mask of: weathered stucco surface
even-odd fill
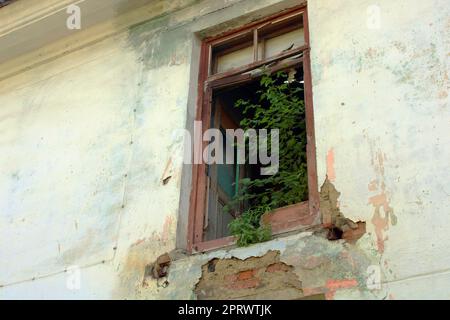
[[[300,298],[312,295],[329,299],[352,298],[394,299],[409,298],[450,298],[449,207],[450,112],[449,101],[450,8],[445,0],[421,1],[417,0],[377,1],[381,16],[379,28],[368,28],[368,8],[375,3],[367,0],[312,0],[308,1],[310,26],[314,109],[319,183],[329,191],[330,212],[351,227],[351,222],[365,221],[365,232],[360,232],[354,240],[328,240],[326,232],[316,229],[289,235],[246,248],[236,248],[189,256],[181,251],[190,189],[189,168],[182,165],[183,143],[178,130],[192,125],[196,96],[199,37],[219,32],[299,3],[295,1],[263,0],[179,0],[175,1],[151,1],[142,9],[118,16],[0,65],[0,142],[0,298],[139,298],[143,299],[248,298],[273,298],[268,292],[281,292],[277,297]],[[145,271],[166,251],[172,258],[167,276],[156,281]],[[80,288],[70,287],[74,267],[79,268]],[[369,284],[379,275],[381,283]],[[289,290],[281,290],[280,282]],[[14,4],[0,10],[10,10]]]

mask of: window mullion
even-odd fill
[[[253,32],[253,48],[254,58],[254,62],[257,62],[259,58],[258,57],[258,42],[259,38],[258,34],[258,30],[256,27]]]

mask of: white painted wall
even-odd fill
[[[184,284],[196,281],[206,257],[184,258],[173,264],[171,284],[166,292],[154,284],[145,289],[140,287],[145,266],[161,254],[174,249],[177,223],[186,219],[186,203],[189,193],[189,170],[182,172],[182,142],[175,133],[192,120],[195,101],[198,42],[195,34],[201,31],[216,32],[215,25],[226,28],[298,3],[294,1],[260,0],[206,1],[192,4],[187,0],[170,2],[156,1],[149,3],[147,9],[124,14],[102,25],[95,26],[0,65],[0,141],[0,286],[0,298],[75,298],[176,297],[193,298],[192,289]],[[450,298],[450,267],[448,241],[450,194],[448,164],[450,158],[448,57],[450,50],[450,9],[445,0],[359,1],[309,0],[318,174],[320,185],[328,174],[341,194],[340,205],[346,217],[367,221],[368,232],[355,247],[380,263],[383,273],[383,290],[378,296],[396,298]],[[397,224],[382,228],[383,219],[373,220],[376,212],[370,198],[384,193],[386,201],[380,196],[374,200],[393,208]],[[367,7],[375,3],[379,5],[381,14],[380,29],[367,29]],[[248,249],[239,249],[237,254],[243,257],[272,248],[286,249],[282,239]],[[80,266],[81,288],[70,290],[75,273],[63,271],[70,266]],[[334,298],[366,297],[345,289]],[[129,25],[151,18],[149,22],[127,29]],[[383,251],[377,244],[377,232],[382,237]],[[162,185],[162,178],[173,176],[167,185]],[[220,251],[207,256],[222,256],[227,253]]]
[[[2,227],[1,255],[4,262],[1,283],[7,284],[61,272],[68,266],[76,265],[81,267],[112,261],[119,243],[129,243],[150,236],[175,220],[179,194],[176,176],[171,185],[162,188],[160,178],[166,164],[169,160],[174,143],[171,131],[176,126],[183,127],[185,114],[182,102],[186,101],[188,78],[186,65],[159,68],[143,73],[143,67],[135,53],[127,48],[126,37],[119,36],[65,56],[21,76],[31,78],[29,82],[17,88],[11,88],[1,93],[2,141],[1,159]],[[171,163],[177,166],[176,153]]]
[[[310,2],[312,60],[319,181],[323,181],[327,172],[327,154],[334,153],[335,186],[342,194],[340,199],[342,211],[350,218],[368,221],[369,230],[376,240],[374,222],[375,210],[370,197],[383,195],[383,185],[387,204],[392,208],[397,220],[396,224],[388,223],[382,233],[385,250],[380,256],[383,267],[387,270],[385,281],[393,281],[393,297],[397,296],[398,281],[424,275],[450,272],[450,250],[447,244],[449,239],[450,173],[447,169],[450,157],[450,111],[449,96],[450,8],[447,1],[349,1],[344,5],[338,1],[324,0]],[[380,16],[379,29],[367,28],[367,21],[371,26],[370,5],[378,5]],[[413,294],[424,297],[433,293],[432,286],[420,294]],[[450,298],[450,288],[446,289],[445,297]],[[398,297],[406,297],[407,293],[399,292]],[[381,218],[386,216],[381,208]]]

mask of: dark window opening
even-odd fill
[[[237,147],[234,148],[234,164],[226,164],[226,149],[224,142],[223,154],[223,164],[212,164],[207,167],[207,209],[204,227],[204,239],[207,241],[230,236],[230,232],[228,226],[231,221],[240,215],[251,206],[255,205],[254,201],[233,201],[242,187],[239,182],[245,178],[252,180],[265,178],[261,173],[261,165],[248,163],[242,164],[237,164]],[[238,100],[248,101],[253,104],[260,104],[260,93],[265,91],[260,84],[260,77],[242,84],[233,85],[213,91],[210,126],[221,130],[223,142],[227,139],[226,129],[236,129],[241,128],[241,121],[246,118],[251,118],[255,116],[254,111],[243,115],[243,109],[236,107]],[[301,67],[287,69],[282,71],[286,76],[277,80],[277,84],[282,84],[282,81],[289,82],[289,86],[294,89],[299,89],[298,98],[304,102],[304,82],[303,71]],[[300,130],[305,133],[305,115],[303,111],[296,121],[299,125],[288,128],[279,128],[281,136],[288,130]],[[298,164],[306,164],[306,137],[302,136],[296,143],[300,144],[305,153],[299,155]],[[308,200],[307,189],[302,192],[299,189],[299,196],[295,197],[295,201],[287,201],[280,206],[287,205]],[[254,192],[262,194],[267,191],[265,187],[256,187]],[[266,126],[260,126],[253,129],[271,129]],[[263,107],[268,108],[268,101],[262,101]],[[246,155],[251,152],[246,144]],[[233,204],[231,209],[226,210],[226,206]],[[285,159],[280,158],[280,166]],[[282,186],[273,186],[274,189]],[[237,143],[236,139],[232,140]],[[230,140],[234,138],[230,136]]]
[[[0,0],[0,8],[5,6],[11,3],[12,2],[16,0]]]

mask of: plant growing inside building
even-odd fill
[[[308,196],[306,149],[306,136],[305,111],[302,80],[296,76],[297,71],[293,69],[288,72],[279,72],[273,75],[266,74],[260,79],[259,88],[254,99],[248,100],[239,99],[235,104],[235,108],[240,109],[244,117],[240,122],[241,129],[268,129],[267,144],[271,153],[278,150],[271,150],[271,129],[279,129],[279,169],[276,174],[269,176],[263,176],[256,174],[251,174],[239,180],[239,186],[238,191],[232,201],[225,207],[226,211],[242,212],[229,224],[230,233],[237,237],[237,246],[245,246],[255,243],[269,240],[271,236],[270,226],[260,224],[261,215],[278,208],[306,200]],[[252,165],[248,165],[248,172],[258,172],[251,169]],[[248,155],[257,150],[249,150]]]

